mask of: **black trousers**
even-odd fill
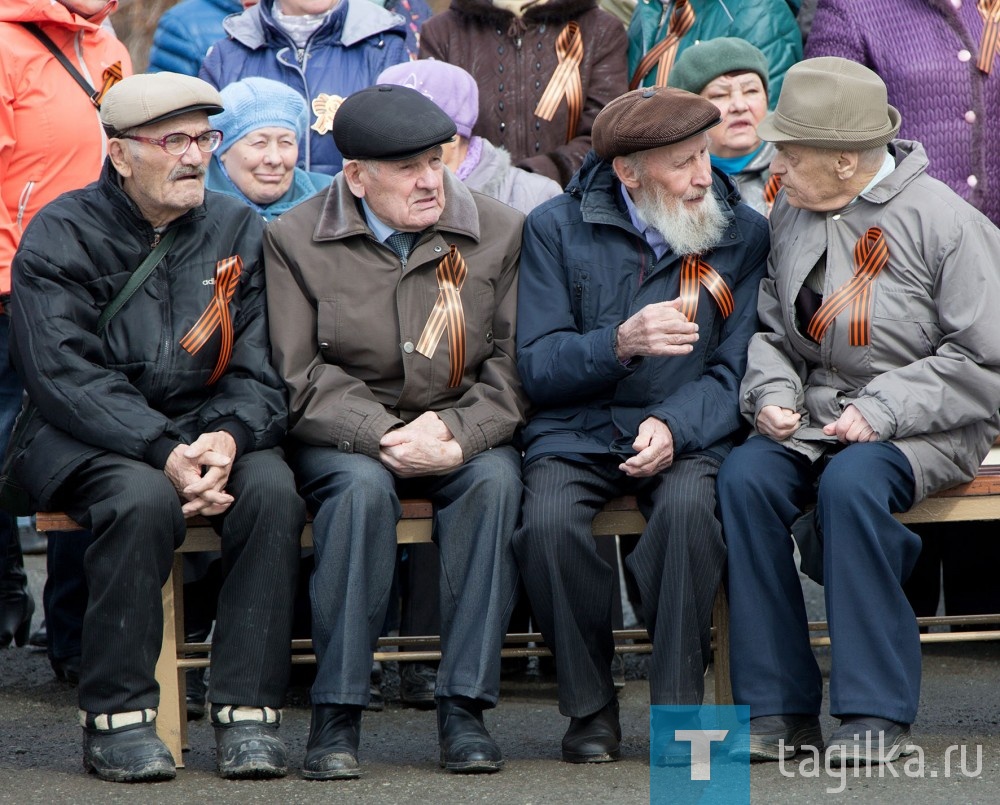
[[[159,692],[154,674],[163,636],[161,589],[171,571],[174,549],[184,540],[185,524],[178,495],[164,473],[144,463],[113,454],[102,454],[83,466],[60,490],[58,502],[76,521],[93,532],[94,540],[86,552],[84,566],[89,592],[83,624],[79,708],[92,713],[114,713],[157,707]],[[290,637],[300,538],[306,507],[296,491],[292,473],[277,451],[266,450],[245,454],[234,463],[227,488],[236,500],[224,514],[212,519],[222,539],[222,582],[212,654],[209,699],[215,704],[281,707],[290,671]]]
[[[725,545],[715,511],[715,479],[719,463],[704,456],[683,457],[662,473],[647,479],[631,479],[617,469],[618,459],[583,462],[552,456],[537,459],[523,469],[524,501],[521,526],[512,540],[520,571],[542,634],[555,656],[561,714],[574,717],[588,716],[608,703],[615,694],[610,668],[614,650],[612,631],[612,602],[619,594],[618,573],[599,554],[592,533],[592,518],[611,497],[634,493],[648,526],[626,562],[639,585],[642,614],[653,643],[650,689],[652,704],[701,704],[704,687],[704,674],[710,655],[710,632],[713,603],[726,558]]]

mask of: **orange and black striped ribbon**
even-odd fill
[[[566,142],[572,140],[576,133],[582,111],[583,95],[580,67],[583,57],[583,39],[578,23],[570,21],[560,33],[556,42],[556,51],[559,61],[534,111],[534,115],[547,121],[552,120],[559,105],[565,96],[567,104],[567,125]]]
[[[103,71],[102,77],[103,83],[101,89],[95,92],[91,97],[93,104],[99,109],[106,94],[115,84],[122,80],[123,76],[121,62],[117,61]]]
[[[766,208],[766,214],[769,216],[772,210],[777,194],[781,187],[781,181],[778,175],[773,174],[769,176],[763,190],[763,198]]]
[[[990,74],[1000,43],[1000,0],[978,0],[978,9],[984,20],[984,28],[980,46],[980,51],[977,66],[980,71],[986,74]]]
[[[724,318],[728,318],[735,308],[734,298],[723,277],[708,264],[696,256],[686,255],[682,261],[680,288],[681,311],[690,322],[696,321],[701,285],[705,288],[716,302]]]
[[[449,331],[448,342],[450,361],[449,389],[459,387],[464,374],[466,346],[465,317],[460,292],[467,275],[467,266],[456,246],[452,244],[449,254],[439,262],[435,272],[440,292],[416,346],[416,352],[428,358],[432,357],[445,330]]]
[[[243,262],[240,256],[232,256],[217,262],[213,298],[196,323],[180,341],[180,346],[191,355],[195,355],[205,345],[217,328],[221,330],[221,342],[219,355],[213,373],[205,385],[213,385],[223,374],[231,358],[234,339],[234,330],[229,310],[229,304],[235,293],[243,267]]]
[[[692,26],[695,20],[695,13],[688,0],[676,0],[668,26],[667,35],[647,52],[638,64],[629,84],[629,91],[638,88],[645,77],[656,65],[658,74],[653,84],[657,87],[667,86],[668,76],[676,56],[680,41]]]
[[[871,329],[872,283],[888,263],[889,255],[888,248],[882,229],[872,226],[858,241],[854,248],[855,275],[822,303],[810,321],[806,333],[817,342],[821,341],[826,331],[837,316],[850,304],[851,310],[849,329],[849,342],[851,346],[867,346],[870,342]]]

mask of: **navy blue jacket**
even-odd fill
[[[520,265],[517,331],[519,373],[536,411],[523,431],[526,463],[543,455],[608,454],[610,443],[624,437],[630,444],[643,420],[652,416],[665,422],[673,434],[676,455],[703,450],[723,459],[742,429],[738,393],[746,362],[748,340],[758,327],[756,308],[759,282],[765,276],[769,242],[766,220],[739,199],[738,190],[728,177],[715,173],[713,190],[730,220],[718,246],[701,257],[724,278],[735,299],[735,310],[725,319],[713,298],[701,288],[697,317],[700,337],[692,353],[684,356],[634,358],[624,366],[613,352],[616,326],[649,304],[673,299],[679,296],[681,259],[669,250],[659,261],[631,221],[612,167],[591,152],[562,195],[536,208],[526,219]]]
[[[157,25],[150,50],[148,72],[168,71],[197,76],[206,54],[211,46],[224,36],[223,21],[226,17],[244,11],[240,0],[184,0],[164,12]]]
[[[229,38],[218,42],[209,51],[199,75],[218,89],[246,77],[257,76],[280,81],[302,94],[310,110],[310,134],[301,145],[298,166],[304,170],[334,175],[341,169],[342,157],[329,130],[318,110],[335,107],[339,100],[373,84],[383,69],[407,60],[404,18],[367,0],[344,1],[311,36],[302,52],[297,49],[293,41],[275,22],[272,13],[274,0],[262,0],[259,4],[225,20],[224,27]]]

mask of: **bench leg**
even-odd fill
[[[159,686],[160,696],[156,725],[158,734],[171,752],[177,767],[183,767],[182,742],[182,727],[179,701],[182,694],[177,666],[177,641],[174,578],[184,578],[179,564],[182,559],[182,554],[175,554],[174,569],[162,589],[163,621],[163,638],[160,655],[156,666],[155,675]]]
[[[734,703],[732,693],[730,676],[729,609],[724,579],[720,583],[716,597],[713,612],[714,638],[715,636],[713,657],[715,690],[715,701],[717,705],[730,705]]]

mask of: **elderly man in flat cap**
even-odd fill
[[[289,643],[299,539],[305,512],[291,473],[274,447],[284,435],[287,417],[286,389],[269,362],[259,215],[234,199],[204,191],[206,166],[222,135],[209,126],[208,115],[223,111],[218,91],[197,78],[164,73],[128,77],[107,92],[100,115],[109,138],[108,153],[99,181],[47,204],[27,227],[13,264],[12,358],[31,400],[20,421],[15,470],[40,509],[63,509],[94,535],[84,565],[90,594],[83,625],[79,700],[85,767],[105,780],[127,782],[169,779],[175,775],[174,759],[154,731],[159,691],[153,674],[162,639],[161,587],[171,571],[174,547],[184,541],[186,516],[206,515],[221,536],[224,574],[212,651],[210,690],[219,774],[226,778],[283,776],[287,768],[286,751],[277,733],[289,669]]]
[[[777,109],[760,124],[758,134],[778,148],[770,169],[783,183],[771,216],[772,250],[758,308],[764,330],[751,341],[740,406],[758,433],[730,455],[719,475],[719,504],[729,547],[733,692],[737,703],[751,706],[749,741],[732,749],[737,757],[774,761],[823,744],[818,718],[824,681],[810,648],[805,608],[788,533],[795,523],[806,571],[823,583],[831,637],[830,712],[841,721],[826,744],[831,763],[879,763],[913,752],[909,731],[918,709],[921,665],[918,625],[901,587],[920,553],[920,539],[894,517],[933,492],[972,478],[1000,429],[1000,275],[995,269],[1000,233],[988,219],[927,173],[927,158],[920,143],[895,139],[901,121],[881,79],[867,68],[842,58],[804,60],[788,71]]]
[[[653,88],[631,91],[608,104],[593,124],[593,150],[565,193],[536,209],[526,220],[519,285],[518,365],[525,391],[536,408],[524,431],[525,509],[513,545],[532,607],[556,662],[560,712],[571,720],[562,742],[562,759],[578,763],[618,760],[621,734],[612,673],[612,600],[618,593],[618,572],[596,553],[590,522],[610,497],[635,494],[648,525],[627,562],[639,585],[642,615],[653,641],[651,702],[664,705],[698,705],[710,651],[710,619],[726,551],[714,510],[717,467],[738,438],[741,425],[737,392],[745,367],[747,341],[758,325],[754,306],[768,251],[766,220],[742,202],[733,182],[710,167],[708,130],[720,122],[720,113],[711,102],[677,88]]]
[[[380,85],[352,94],[338,110],[332,132],[347,162],[327,193],[305,202],[269,225],[264,241],[274,360],[290,391],[292,445],[290,459],[314,518],[316,565],[310,586],[318,672],[312,691],[312,722],[303,773],[307,779],[357,778],[361,713],[369,699],[372,655],[387,609],[394,566],[401,497],[428,497],[434,502],[434,536],[440,550],[442,654],[435,692],[442,767],[454,772],[494,772],[503,766],[502,753],[483,724],[483,712],[498,700],[500,648],[515,596],[516,569],[510,544],[521,501],[520,454],[508,442],[523,421],[525,405],[514,362],[516,281],[523,216],[510,207],[470,191],[443,166],[442,147],[457,133],[453,121],[422,93],[407,87]]]

